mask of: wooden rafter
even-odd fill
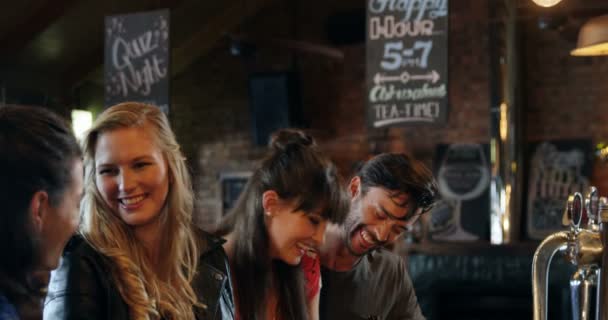
[[[203,23],[197,31],[192,33],[191,37],[172,50],[173,59],[172,74],[174,77],[180,74],[184,71],[195,61],[216,46],[217,42],[229,32],[243,23],[247,19],[252,17],[262,9],[273,2],[275,0],[256,0],[252,1],[247,1],[247,6],[243,6],[243,2],[239,1],[234,1],[210,20]]]
[[[77,1],[75,0],[54,0],[52,1],[48,1],[30,16],[22,20],[19,24],[14,27],[15,32],[10,32],[1,37],[0,40],[3,50],[2,49],[3,54],[8,56],[17,52],[26,46],[29,42],[46,29],[59,18],[64,15],[69,8]]]
[[[173,46],[172,53],[172,76],[175,77],[183,72],[198,59],[204,55],[217,45],[217,42],[245,21],[276,0],[248,0],[245,7],[242,1],[233,0],[231,1],[225,1],[226,4],[215,14],[209,19],[202,21],[199,27],[191,32],[189,37]],[[103,66],[98,63],[103,60],[103,46],[92,51],[82,63],[74,63],[72,70],[66,75],[65,84],[67,88],[71,87],[87,80],[98,83],[103,82]],[[91,61],[96,61],[92,65]]]

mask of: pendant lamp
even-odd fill
[[[591,19],[582,26],[579,32],[577,44],[577,48],[571,52],[571,55],[576,56],[591,56],[608,55],[608,15],[603,15]]]

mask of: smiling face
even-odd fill
[[[145,125],[140,127],[120,128],[100,133],[95,150],[95,174],[97,188],[108,207],[126,223],[133,227],[146,225],[157,220],[166,202],[169,188],[169,176],[167,163],[151,132],[151,128]]]
[[[376,248],[388,245],[392,243],[408,229],[418,218],[419,214],[413,212],[413,206],[408,195],[403,193],[395,194],[388,190],[380,187],[370,187],[363,196],[360,190],[360,184],[357,176],[351,182],[350,188],[353,196],[351,210],[344,224],[344,229],[346,232],[346,246],[350,253],[356,256],[361,256]]]
[[[310,251],[317,252],[319,247],[322,243],[326,226],[326,220],[321,216],[320,212],[306,212],[302,210],[297,210],[297,203],[294,201],[288,201],[280,200],[277,195],[277,200],[275,204],[269,205],[266,210],[265,219],[269,241],[269,256],[273,259],[281,260],[290,265],[298,265],[303,255]]]

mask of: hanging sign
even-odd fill
[[[448,98],[447,93],[448,51],[448,0],[367,0],[366,72],[368,125],[373,128],[419,123],[428,124],[441,124],[447,121]]]
[[[105,90],[105,103],[106,107],[125,101],[136,101],[152,104],[161,108],[164,112],[168,113],[170,100],[169,85],[170,74],[169,69],[170,56],[169,27],[169,9],[156,11],[122,15],[106,16],[105,22],[104,86]]]

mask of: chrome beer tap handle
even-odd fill
[[[579,192],[575,192],[573,197],[571,215],[571,226],[577,234],[579,230],[580,231],[581,224],[583,216],[583,211],[584,199],[581,193]]]
[[[577,192],[568,197],[567,209],[570,219],[570,229],[567,233],[567,245],[566,249],[565,254],[566,259],[571,263],[577,265],[577,259],[579,255],[580,248],[577,241],[579,233],[581,232],[580,226],[582,218],[583,212],[583,205],[584,199],[581,193]]]
[[[606,197],[599,197],[598,206],[598,221],[602,223],[604,223],[608,222],[608,198]]]
[[[600,273],[598,289],[598,320],[608,320],[608,306],[605,302],[608,298],[608,251],[603,250],[600,265]],[[600,197],[598,203],[598,218],[600,225],[600,239],[604,249],[608,246],[608,199],[605,197]]]
[[[593,231],[598,231],[599,213],[599,209],[600,199],[598,191],[596,187],[591,186],[586,203],[586,208],[588,220],[588,224]]]
[[[596,190],[595,194],[585,201],[581,193],[574,193],[572,203],[567,204],[572,207],[571,214],[572,219],[571,224],[571,229],[568,235],[568,240],[566,254],[566,259],[579,268],[588,265],[595,264],[599,264],[603,247],[600,240],[599,233],[599,224],[588,223],[586,228],[581,227],[584,215],[587,213],[588,217],[594,215],[593,211],[598,211],[599,203],[599,198]],[[584,211],[583,203],[588,208]]]
[[[540,245],[535,253],[532,271],[534,320],[547,320],[547,281],[550,263],[554,254],[559,251],[564,251],[567,260],[576,266],[577,270],[570,280],[573,319],[588,320],[608,320],[608,307],[605,303],[608,299],[608,252],[603,248],[608,247],[608,199],[604,197],[599,197],[597,188],[591,187],[586,199],[578,192],[569,196],[562,220],[564,226],[569,226],[569,230],[555,233],[547,237]]]
[[[562,217],[562,226],[566,227],[571,226],[572,216],[572,205],[574,200],[574,196],[573,195],[569,195],[566,203]]]

